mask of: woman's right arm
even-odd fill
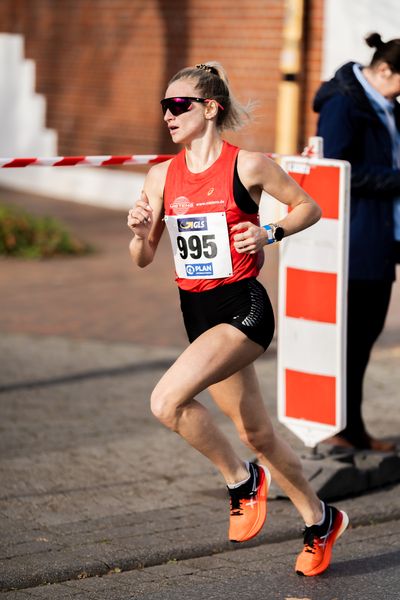
[[[163,215],[164,217],[163,194],[166,174],[170,160],[166,163],[161,163],[153,166],[149,171],[146,177],[143,190],[140,198],[132,209],[129,210],[127,224],[134,235],[129,245],[129,249],[132,260],[138,266],[143,268],[152,262],[160,239],[164,228]]]

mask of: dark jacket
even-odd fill
[[[400,171],[392,168],[392,150],[390,134],[370,103],[362,87],[353,73],[353,63],[347,63],[338,70],[333,79],[322,84],[316,95],[313,108],[319,114],[318,133],[324,140],[324,157],[349,161],[351,165],[350,259],[349,270],[349,279],[380,280],[395,280],[394,230],[393,217],[393,199],[400,194]],[[400,130],[400,105],[396,103],[395,113],[398,130]]]

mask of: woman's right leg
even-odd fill
[[[193,398],[196,394],[219,381],[226,379],[263,353],[263,348],[247,338],[245,334],[229,324],[220,324],[202,334],[191,344],[166,373],[154,390],[152,397],[152,410],[161,422],[184,438],[189,444],[208,458],[220,471],[229,487],[230,511],[229,539],[236,542],[248,540],[258,534],[266,519],[267,495],[269,472],[257,465],[247,465],[235,452],[228,440],[216,425],[208,410]],[[232,402],[236,403],[238,399],[231,397]]]

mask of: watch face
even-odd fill
[[[280,241],[283,239],[284,235],[284,230],[282,227],[278,227],[275,229],[274,236],[275,240],[279,242]]]

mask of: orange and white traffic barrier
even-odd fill
[[[322,218],[317,224],[281,242],[279,268],[278,335],[278,418],[309,447],[315,447],[318,443],[345,428],[346,410],[345,368],[346,358],[346,313],[350,172],[350,164],[344,161],[301,157],[285,157],[280,164],[322,208]]]

